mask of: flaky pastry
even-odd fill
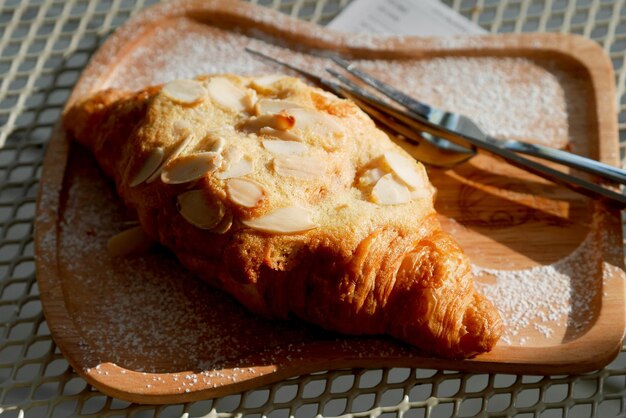
[[[388,334],[438,356],[464,358],[492,349],[501,334],[501,320],[493,305],[475,290],[468,260],[460,248],[441,228],[433,207],[434,190],[423,167],[396,145],[353,103],[283,75],[251,77],[216,75],[176,81],[132,93],[109,88],[74,104],[65,114],[64,124],[73,137],[92,151],[105,173],[112,178],[124,203],[135,211],[146,235],[172,249],[183,265],[208,282],[229,292],[250,310],[269,318],[298,318],[331,330],[348,334]]]

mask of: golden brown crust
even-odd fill
[[[115,180],[117,190],[127,205],[136,211],[145,232],[174,251],[183,265],[215,286],[225,289],[251,310],[272,319],[295,316],[328,329],[350,334],[389,334],[435,354],[450,357],[467,357],[492,349],[501,334],[501,319],[493,306],[474,289],[468,260],[456,243],[440,228],[432,206],[432,189],[426,179],[422,189],[402,183],[395,174],[387,176],[412,193],[410,199],[397,204],[377,205],[373,187],[388,167],[384,165],[384,152],[401,153],[355,105],[284,76],[271,86],[256,85],[253,79],[226,76],[234,85],[251,93],[254,99],[287,100],[330,117],[330,126],[341,126],[342,133],[311,134],[308,130],[300,134],[309,155],[323,162],[324,174],[307,178],[280,177],[275,157],[260,145],[268,134],[238,129],[255,116],[252,106],[240,113],[224,111],[219,101],[202,98],[186,106],[171,100],[156,86],[134,94],[112,90],[103,91],[73,106],[64,117],[65,126],[77,140],[90,148],[107,174]],[[241,177],[263,186],[266,194],[255,207],[238,205],[227,190],[228,179],[218,178],[222,168],[191,183],[166,184],[158,179],[131,188],[130,180],[141,168],[150,152],[159,147],[169,156],[190,131],[195,139],[186,146],[185,153],[199,153],[216,143],[215,136],[226,136],[227,148],[241,146],[253,156],[254,172]],[[182,215],[177,197],[191,189],[200,190],[207,201],[218,203],[235,221],[225,234],[197,227]],[[295,233],[270,233],[244,224],[295,202],[314,211],[315,226]],[[215,77],[205,76],[197,78],[206,88]]]

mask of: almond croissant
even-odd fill
[[[229,292],[250,310],[269,318],[298,318],[345,334],[389,334],[438,356],[464,358],[492,349],[501,334],[501,319],[492,304],[474,289],[468,259],[448,234],[442,231],[433,208],[434,191],[422,166],[402,151],[355,105],[290,77],[275,75],[252,78],[227,75],[175,81],[134,93],[106,89],[73,105],[65,114],[64,124],[73,137],[92,151],[105,173],[113,179],[120,197],[137,215],[146,234],[173,250],[183,265],[208,282]]]

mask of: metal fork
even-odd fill
[[[351,99],[368,114],[379,123],[380,127],[392,136],[403,148],[417,159],[430,165],[447,168],[458,164],[467,160],[475,155],[475,149],[459,145],[441,138],[437,138],[423,131],[419,125],[408,127],[398,123],[397,120],[404,120],[410,124],[415,122],[412,115],[403,115],[401,110],[392,107],[387,103],[380,101],[380,98],[363,89],[337,74],[338,78],[344,81],[345,86],[328,79],[323,78],[289,63],[278,60],[263,53],[249,48],[245,48],[246,52],[290,69],[304,76],[312,82],[331,91],[339,96]],[[366,102],[372,104],[367,106]],[[350,92],[346,87],[350,87]]]
[[[329,57],[338,65],[368,85],[376,89],[392,100],[419,115],[454,132],[471,136],[494,144],[511,151],[534,156],[587,172],[626,185],[626,171],[595,160],[565,151],[544,146],[511,139],[498,139],[487,134],[470,118],[464,115],[439,109],[419,101],[405,94],[391,86],[379,80],[359,69],[353,64],[336,56]]]
[[[416,158],[428,163],[442,156],[453,165],[459,164],[472,157],[477,149],[496,155],[513,165],[590,197],[602,200],[621,209],[626,208],[626,196],[611,189],[562,172],[524,157],[518,154],[527,154],[592,173],[606,179],[626,185],[626,171],[583,157],[563,151],[518,141],[497,139],[486,134],[468,117],[434,108],[407,95],[358,69],[352,64],[337,57],[330,57],[334,62],[397,104],[393,105],[348,79],[332,69],[327,69],[340,83],[322,77],[254,50],[246,48],[248,52],[293,70],[339,95],[351,99],[390,132],[410,142],[401,143]],[[419,145],[411,148],[411,143]]]

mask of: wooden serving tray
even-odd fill
[[[184,402],[229,394],[308,372],[335,368],[396,366],[539,374],[584,372],[604,366],[619,352],[625,328],[622,240],[619,212],[556,186],[492,158],[481,155],[451,170],[428,169],[438,191],[437,208],[446,229],[454,234],[474,263],[478,286],[503,312],[506,334],[493,351],[470,360],[456,361],[428,357],[405,345],[386,338],[353,338],[331,334],[298,322],[271,322],[250,314],[226,294],[213,289],[187,273],[167,250],[158,247],[145,257],[113,258],[105,251],[108,238],[124,228],[130,217],[86,150],[70,142],[59,127],[52,137],[44,163],[36,220],[37,277],[46,318],[55,340],[70,363],[89,383],[109,395],[140,403]],[[490,133],[565,147],[609,163],[618,164],[617,131],[612,68],[608,58],[595,43],[578,37],[553,34],[494,36],[436,39],[411,37],[385,38],[339,34],[274,12],[238,2],[186,0],[154,7],[131,19],[112,35],[87,66],[68,103],[94,91],[112,86],[136,89],[155,83],[207,73],[267,74],[281,71],[242,52],[247,44],[321,73],[328,63],[307,53],[329,50],[359,61],[360,66],[425,101],[474,116]]]

